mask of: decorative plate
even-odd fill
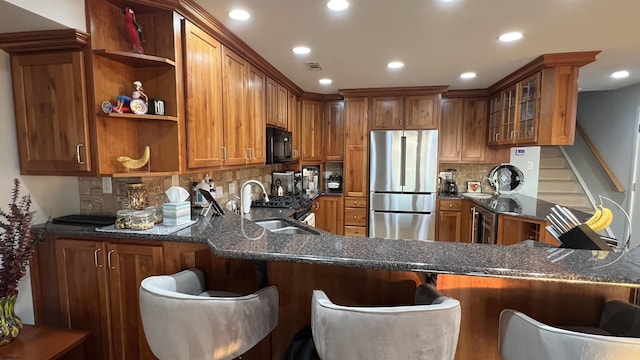
[[[134,114],[146,114],[148,109],[147,104],[141,99],[132,99],[130,102],[130,108]]]

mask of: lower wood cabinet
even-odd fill
[[[140,319],[138,296],[139,284],[147,276],[162,274],[164,270],[164,263],[162,246],[123,244],[83,240],[57,239],[55,245],[60,307],[64,326],[70,328],[91,331],[86,349],[88,358],[97,359],[154,359],[146,340]]]
[[[321,196],[314,201],[313,206],[313,211],[316,217],[316,227],[334,234],[339,235],[343,235],[343,220],[344,222],[343,213],[343,196],[337,196],[329,195],[327,196]]]
[[[436,240],[442,241],[461,242],[462,219],[461,208],[462,200],[456,199],[440,199],[438,202],[438,222],[436,228]]]
[[[344,198],[344,236],[352,236],[367,237],[367,201],[365,197],[357,197],[352,196]]]
[[[509,245],[528,240],[533,240],[557,246],[561,245],[546,231],[545,227],[549,224],[544,220],[539,220],[501,214],[498,218],[497,240],[497,244],[502,245]]]

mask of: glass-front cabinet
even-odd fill
[[[488,143],[490,145],[496,145],[500,144],[501,136],[500,138],[500,133],[502,121],[502,93],[499,93],[490,98],[489,112]]]
[[[539,93],[540,73],[538,73],[517,83],[492,96],[490,101],[489,122],[488,143],[492,145],[529,143],[537,141],[537,126],[539,115]]]
[[[533,142],[537,141],[537,120],[539,116],[540,94],[538,90],[538,86],[540,82],[540,72],[520,82],[519,107],[519,113],[517,138],[519,143],[528,142]]]

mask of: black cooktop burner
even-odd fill
[[[293,195],[287,195],[283,196],[273,196],[269,197],[269,202],[265,202],[262,200],[256,200],[252,201],[252,207],[273,208],[289,208],[295,210],[294,218],[298,219],[308,212],[310,211],[312,205],[311,201],[299,196]]]

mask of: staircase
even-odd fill
[[[589,201],[575,175],[561,151],[558,147],[552,147],[546,146],[541,148],[539,180],[538,189],[538,198],[545,201],[558,204],[588,213],[592,213],[594,211]]]

